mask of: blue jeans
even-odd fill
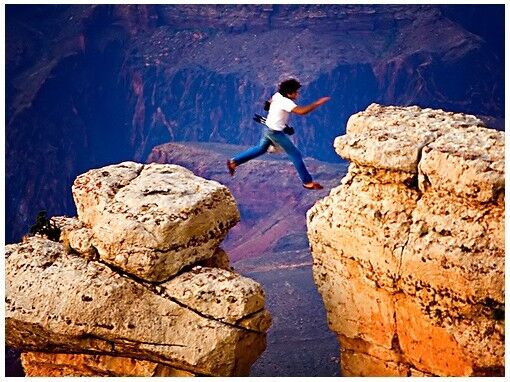
[[[265,153],[266,153],[269,147],[272,142],[280,146],[286,152],[296,169],[301,180],[304,184],[312,182],[312,177],[306,168],[302,158],[302,155],[285,133],[272,130],[267,127],[263,127],[262,137],[258,145],[250,148],[232,158],[232,159],[236,165],[240,165]]]

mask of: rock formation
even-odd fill
[[[173,275],[185,266],[206,258],[210,258],[231,227],[239,221],[239,215],[235,201],[226,187],[221,187],[215,182],[205,182],[190,171],[174,165],[146,165],[131,163],[89,171],[76,179],[73,186],[73,191],[80,220],[86,225],[92,227],[96,247],[101,260],[121,268],[130,273],[148,281],[162,281]]]
[[[387,107],[373,104],[349,119],[346,134],[334,140],[337,154],[352,162],[342,183],[307,212],[308,233],[314,259],[314,278],[325,303],[330,327],[337,334],[341,347],[342,374],[346,376],[424,376],[453,376],[504,375],[504,133],[485,128],[480,120],[469,115],[415,107]]]
[[[236,203],[227,188],[214,181],[208,181],[179,166],[155,164],[143,165],[132,161],[88,171],[76,179],[73,190],[78,212],[78,218],[57,217],[52,220],[61,228],[60,242],[51,241],[44,237],[28,237],[21,243],[6,246],[6,341],[8,346],[24,350],[22,360],[26,375],[43,376],[75,375],[146,376],[208,375],[215,376],[248,375],[250,366],[265,349],[266,332],[270,325],[270,317],[264,306],[264,294],[259,284],[232,271],[225,254],[218,246],[228,231],[239,219]]]
[[[33,352],[22,353],[21,360],[26,375],[31,376],[46,377],[71,376],[83,376],[96,377],[100,376],[137,377],[143,377],[162,376],[166,377],[193,376],[195,374],[159,364],[154,362],[124,357],[119,357],[104,355],[78,354],[56,354]]]

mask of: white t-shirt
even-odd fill
[[[270,129],[278,131],[282,131],[284,129],[289,117],[289,113],[297,106],[295,102],[290,99],[285,97],[278,92],[276,92],[272,97],[268,115],[266,119],[266,124]]]

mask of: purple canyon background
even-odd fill
[[[223,244],[236,270],[262,283],[274,322],[268,340],[268,349],[252,369],[253,376],[338,376],[338,342],[328,330],[321,300],[313,284],[304,213],[318,198],[326,195],[343,177],[347,165],[333,152],[333,138],[344,133],[348,117],[374,103],[422,106],[475,114],[483,118],[491,128],[504,129],[504,5],[41,5],[6,5],[6,214],[5,235],[7,243],[17,242],[27,232],[39,210],[46,209],[49,215],[76,215],[70,187],[76,176],[92,168],[127,160],[182,164],[199,175],[226,183],[238,201],[242,219]],[[312,174],[327,187],[317,194],[304,191],[290,163],[281,156],[269,155],[240,167],[234,178],[229,177],[223,164],[230,155],[258,141],[261,127],[252,121],[252,114],[262,112],[263,103],[276,89],[277,83],[291,75],[303,82],[300,103],[307,103],[325,94],[333,99],[307,117],[294,117],[290,123],[296,127],[295,141],[307,159]],[[21,375],[14,351],[7,350],[7,375]]]

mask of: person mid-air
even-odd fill
[[[328,101],[331,97],[323,97],[308,105],[304,106],[299,106],[294,102],[298,97],[301,85],[296,79],[289,79],[280,83],[278,91],[272,97],[270,101],[269,111],[265,123],[261,139],[257,146],[252,147],[228,160],[227,165],[230,175],[234,175],[236,167],[267,152],[271,145],[280,146],[287,154],[294,165],[303,184],[303,188],[315,190],[324,188],[318,183],[314,182],[304,163],[300,152],[288,137],[284,131],[291,112],[300,115],[306,115]]]

